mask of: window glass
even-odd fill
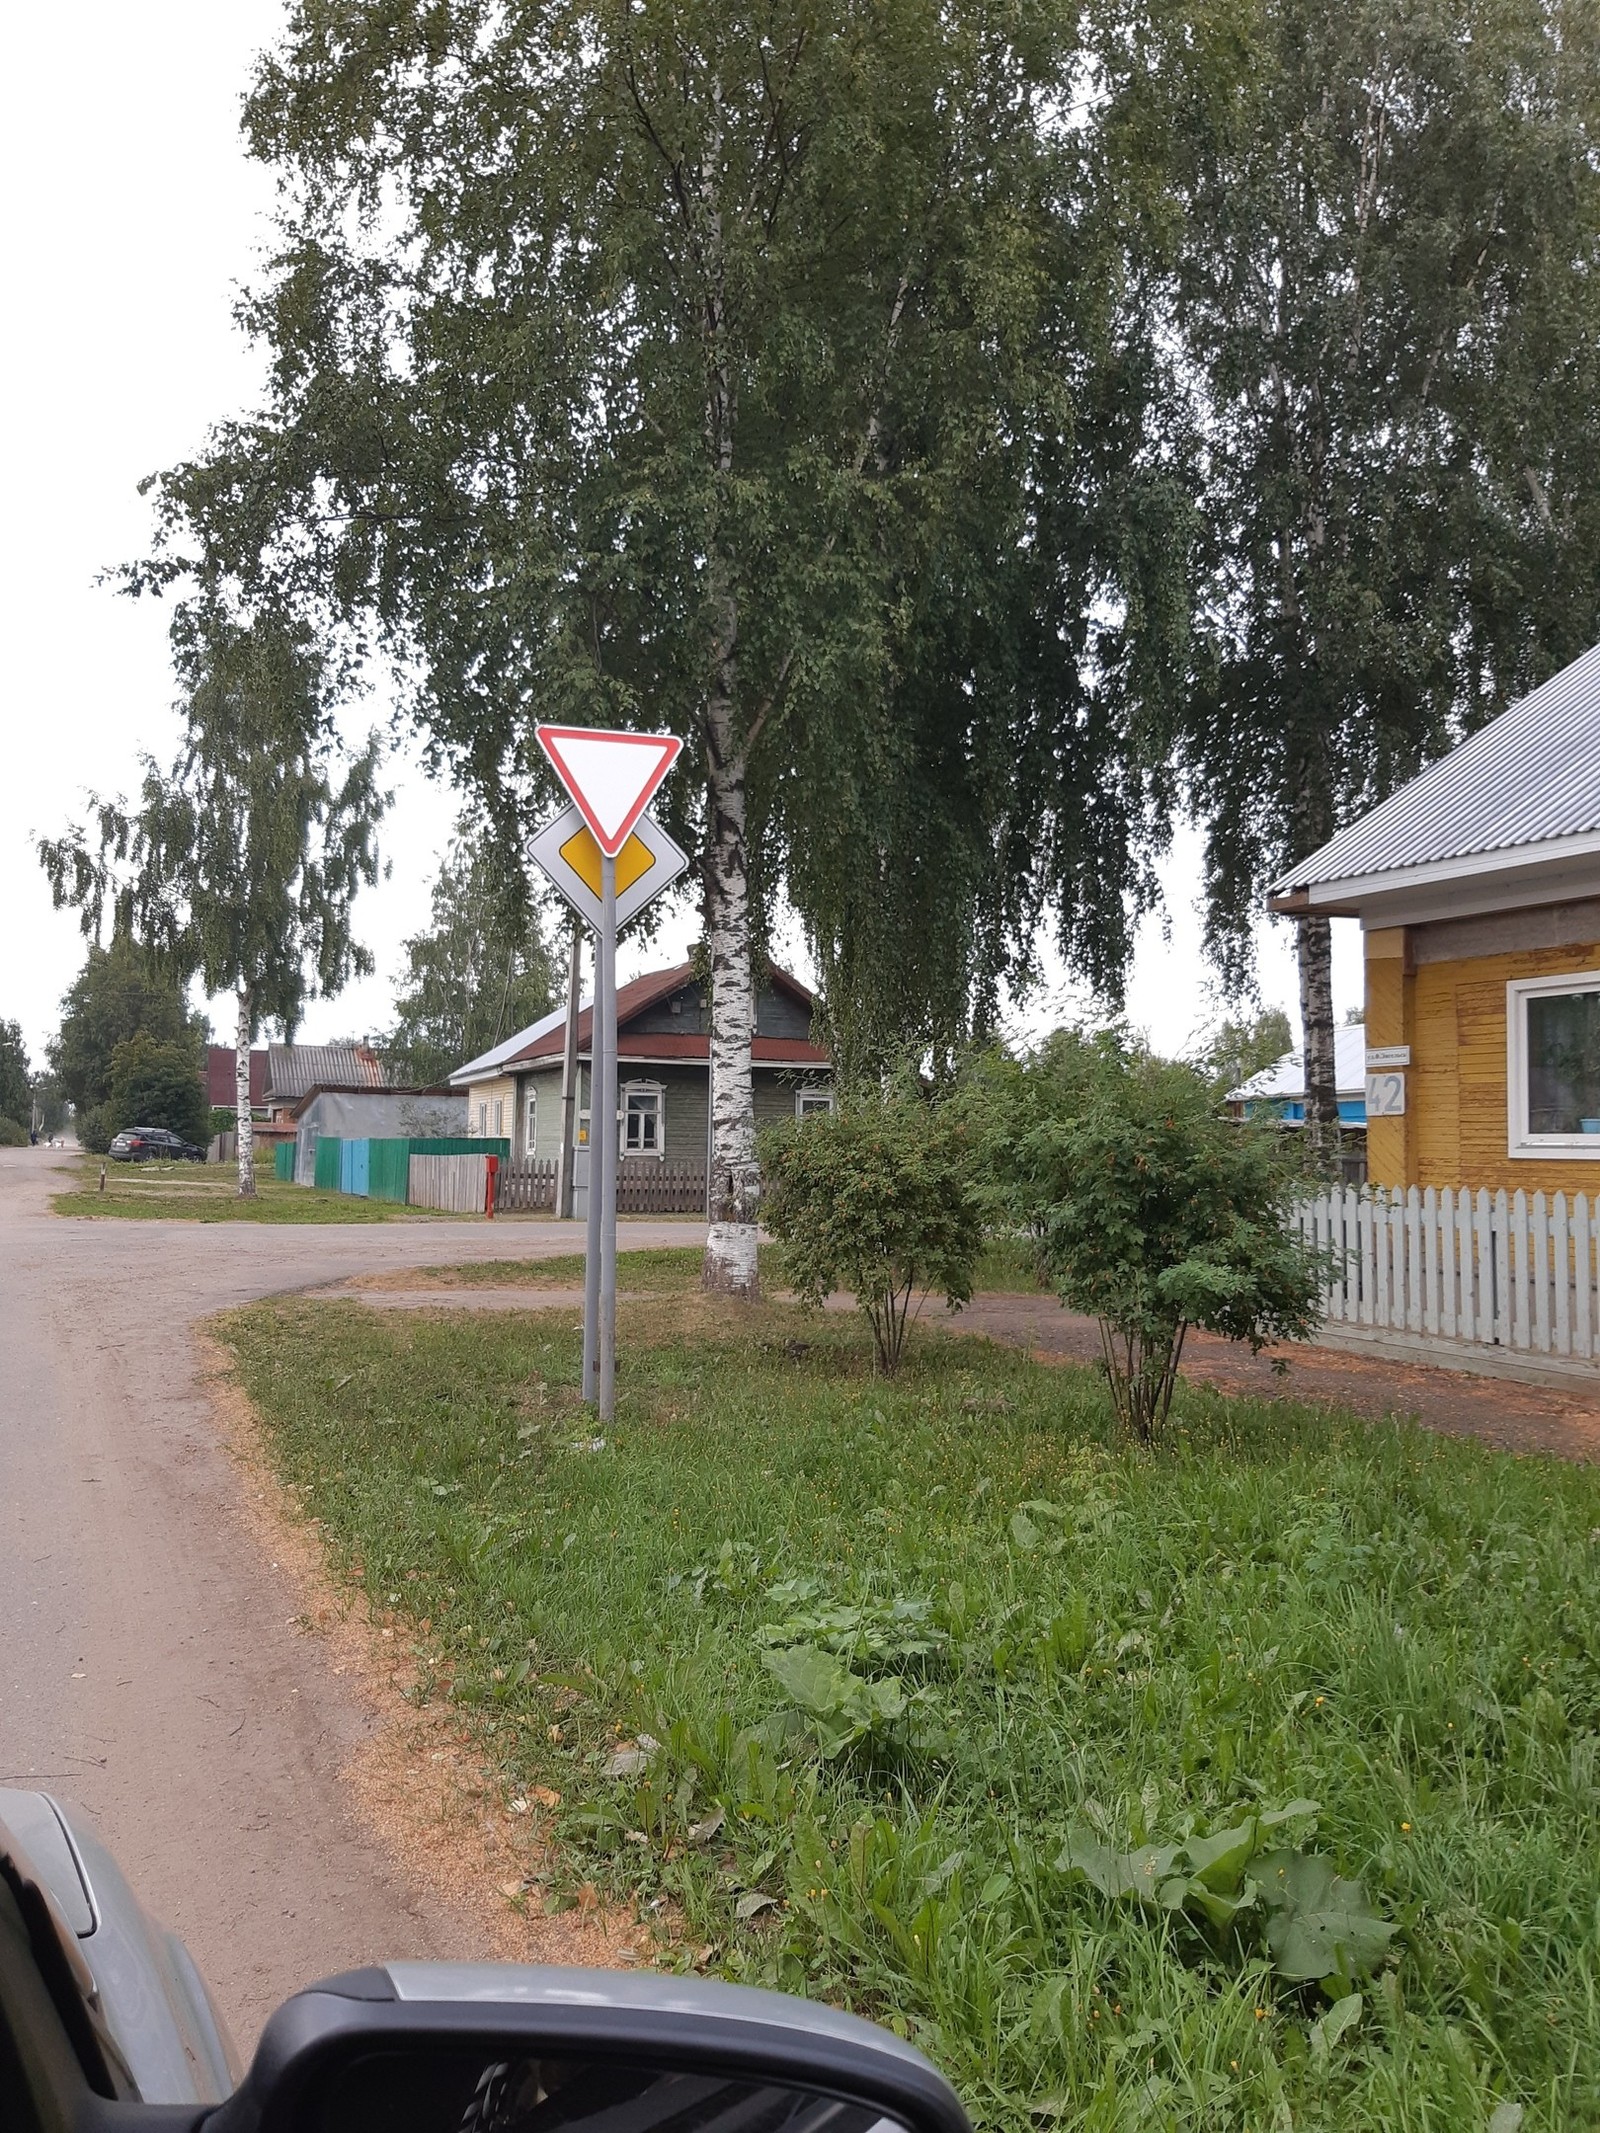
[[[487,1137],[487,1101],[481,1101],[479,1106],[478,1132],[480,1137]]]
[[[494,1137],[499,1138],[503,1137],[504,1126],[503,1122],[504,1114],[504,1108],[503,1099],[497,1099],[494,1103]]]
[[[1600,1134],[1600,991],[1531,995],[1526,999],[1527,1041],[1528,1132],[1535,1134],[1575,1135],[1582,1133]]]
[[[797,1116],[803,1118],[811,1114],[832,1112],[833,1106],[832,1094],[825,1090],[800,1090],[797,1096]]]
[[[661,1146],[661,1091],[633,1088],[626,1091],[624,1109],[624,1152],[632,1154],[659,1154]]]
[[[537,1095],[529,1094],[526,1104],[525,1152],[531,1156],[535,1150],[537,1142]]]

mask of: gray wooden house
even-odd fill
[[[637,1176],[656,1165],[709,1167],[709,989],[688,962],[636,978],[618,990],[619,1148],[624,1170]],[[513,1162],[556,1162],[560,1151],[565,1011],[559,1009],[455,1071],[450,1086],[466,1094],[469,1135],[512,1140]],[[757,1127],[816,1108],[832,1108],[830,1057],[812,1040],[813,995],[796,978],[774,966],[758,992],[753,1058]],[[585,1000],[579,1013],[578,1145],[587,1146],[593,1005]]]

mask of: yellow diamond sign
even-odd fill
[[[531,841],[528,852],[586,924],[598,933],[602,923],[601,853],[597,842],[574,804],[543,827]],[[625,924],[685,870],[689,859],[649,814],[643,815],[616,860],[616,914],[618,926]]]
[[[602,855],[593,834],[585,824],[559,848],[559,855],[579,876],[597,899],[602,895]],[[655,857],[636,832],[631,834],[616,860],[616,892],[619,898],[648,872],[655,862]]]

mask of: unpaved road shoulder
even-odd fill
[[[87,1806],[143,1896],[187,1940],[246,2050],[274,2004],[311,1978],[382,1957],[491,1954],[480,1920],[413,1876],[361,1812],[342,1772],[360,1763],[381,1722],[378,1708],[302,1624],[303,1588],[289,1564],[263,1551],[245,1474],[221,1439],[190,1329],[216,1309],[321,1282],[429,1261],[570,1252],[570,1228],[438,1226],[287,1227],[61,1220],[47,1212],[64,1160],[44,1150],[0,1151],[0,1783],[38,1784]],[[630,1243],[683,1243],[684,1226],[638,1224]]]

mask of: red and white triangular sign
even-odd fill
[[[537,725],[536,736],[572,801],[576,805],[604,854],[616,858],[682,748],[681,739],[669,734]]]

